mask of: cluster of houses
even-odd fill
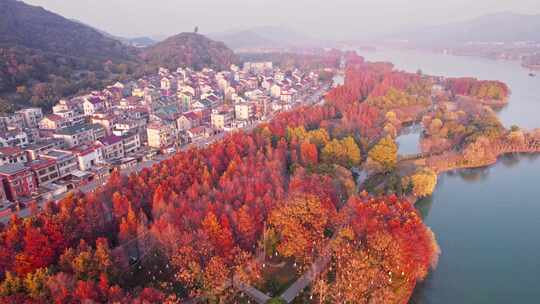
[[[63,191],[67,191],[72,187],[109,174],[113,168],[132,165],[151,158],[157,153],[170,152],[186,144],[208,140],[215,134],[245,127],[268,119],[277,112],[288,110],[301,102],[304,97],[320,88],[318,74],[311,71],[284,71],[273,67],[271,62],[247,62],[242,69],[232,64],[229,70],[217,72],[210,69],[199,71],[181,68],[172,71],[161,67],[157,74],[146,76],[135,81],[119,82],[102,90],[69,99],[62,99],[53,108],[51,114],[46,114],[39,108],[26,108],[9,115],[0,115],[0,214],[17,205]]]

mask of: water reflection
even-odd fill
[[[508,154],[501,156],[499,160],[505,167],[510,168],[516,166],[520,161],[522,159],[520,155],[518,154]]]
[[[540,296],[538,284],[540,242],[536,242],[536,232],[540,230],[540,189],[537,185],[540,175],[540,163],[537,155],[518,155],[502,156],[497,163],[489,168],[462,170],[441,175],[434,195],[429,199],[419,201],[416,206],[430,228],[434,231],[442,252],[437,269],[431,272],[425,281],[418,284],[410,303],[473,303],[477,304],[512,303],[537,303]],[[399,68],[413,72],[420,68],[427,74],[455,77],[473,76],[482,79],[496,79],[507,83],[512,91],[508,106],[499,111],[502,122],[507,127],[514,124],[527,129],[532,129],[540,126],[540,77],[529,77],[527,71],[514,62],[495,61],[468,57],[448,56],[423,52],[398,50],[400,51],[378,51],[374,53],[362,53],[369,60],[391,61]]]
[[[423,281],[418,283],[417,284],[412,296],[409,302],[409,304],[425,304],[430,302],[426,301],[427,297],[424,293],[425,290],[429,290],[431,288],[430,285],[432,273],[430,273],[427,278]],[[437,302],[439,301],[435,301],[433,302]]]
[[[431,197],[424,198],[417,201],[415,205],[415,208],[418,210],[422,217],[422,219],[424,219],[428,216],[432,206],[433,202],[433,197],[429,196]]]
[[[419,124],[416,124],[406,127],[401,130],[399,135],[396,139],[396,143],[398,144],[398,153],[401,155],[407,155],[419,153],[421,152],[420,145],[420,140],[422,129]]]
[[[462,179],[463,180],[467,182],[481,182],[485,181],[488,177],[490,172],[489,167],[481,167],[483,168],[466,169],[458,170],[457,172],[458,174]]]
[[[530,154],[514,153],[512,154],[507,154],[500,157],[499,159],[502,164],[509,168],[516,166],[521,161],[535,162],[540,156],[540,154]]]

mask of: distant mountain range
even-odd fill
[[[117,41],[106,37],[94,29],[79,23],[74,22],[39,7],[31,6],[19,1],[11,0],[1,0],[0,5],[0,45],[24,47],[39,50],[45,52],[62,54],[67,56],[84,57],[99,59],[124,59],[131,54],[129,49]]]
[[[469,42],[503,42],[508,43],[522,41],[540,41],[540,15],[529,15],[505,12],[501,13],[493,14],[483,16],[467,21],[435,26],[425,27],[414,30],[398,33],[391,36],[394,39],[403,39],[420,46],[445,47],[453,47],[462,45]]]
[[[140,37],[127,38],[119,36],[113,35],[105,31],[92,26],[75,19],[69,19],[72,21],[93,29],[101,34],[106,37],[116,40],[125,44],[126,45],[136,47],[147,47],[155,44],[159,42],[152,38],[144,36]]]
[[[218,33],[213,33],[207,35],[214,40],[225,42],[224,43],[229,47],[236,50],[259,48],[283,48],[306,47],[318,47],[323,46],[324,42],[299,32],[283,27],[266,26],[268,27],[258,27],[245,30],[235,30]]]
[[[77,22],[72,21],[39,7],[27,5],[23,2],[12,0],[1,0],[0,5],[0,111],[8,111],[23,106],[33,105],[48,108],[60,97],[73,94],[81,90],[98,87],[126,72],[139,61],[136,49],[104,35],[92,28]]]

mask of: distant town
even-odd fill
[[[307,102],[318,102],[322,94],[328,87],[328,83],[321,82],[316,72],[295,70],[285,71],[275,67],[271,62],[246,62],[242,68],[232,64],[226,72],[207,69],[197,72],[190,69],[178,68],[175,72],[161,67],[155,74],[135,80],[115,83],[102,90],[68,99],[60,99],[48,115],[40,108],[25,108],[12,114],[0,115],[0,217],[4,223],[15,213],[22,217],[31,215],[47,201],[61,199],[74,188],[88,192],[102,185],[114,169],[127,173],[147,167],[181,150],[194,146],[205,146],[235,130],[248,129],[268,120],[278,112],[287,111]]]

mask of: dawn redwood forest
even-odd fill
[[[540,243],[534,241],[534,232],[540,229],[537,181],[540,173],[540,2],[479,0],[465,4],[458,1],[314,1],[206,1],[202,0],[104,1],[0,0],[0,304],[161,304],[372,304],[537,303],[540,293],[538,283]]]
[[[242,300],[239,293],[226,282],[238,279],[265,289],[264,259],[278,255],[294,263],[299,274],[305,271],[321,256],[330,256],[330,266],[318,275],[309,292],[322,302],[407,303],[416,283],[424,278],[437,261],[438,249],[435,238],[409,200],[396,196],[409,190],[418,196],[428,195],[434,186],[433,173],[419,173],[411,177],[409,184],[377,196],[358,191],[352,169],[364,165],[389,173],[396,165],[397,150],[390,135],[398,132],[402,124],[430,104],[432,80],[419,72],[414,74],[396,71],[390,63],[369,63],[353,52],[346,53],[345,84],[328,91],[324,105],[304,107],[280,115],[249,133],[237,132],[204,149],[190,149],[139,173],[126,176],[114,172],[106,185],[94,193],[71,195],[56,205],[50,202],[43,211],[28,219],[13,218],[1,231],[0,265],[3,280],[0,289],[3,303],[40,302],[70,303],[82,301],[136,303],[180,302],[184,299],[204,299],[211,302],[233,302]],[[447,89],[454,94],[479,99],[504,99],[509,92],[504,84],[464,78],[446,80]]]
[[[396,152],[381,146],[385,138],[381,139],[387,120],[379,107],[371,105],[368,100],[388,95],[393,90],[420,96],[427,90],[422,75],[395,71],[391,64],[369,63],[354,53],[347,53],[346,83],[330,91],[323,105],[304,107],[282,114],[251,132],[237,132],[203,149],[190,149],[139,173],[126,176],[114,172],[106,185],[94,193],[70,195],[57,205],[49,203],[44,211],[26,219],[13,218],[0,233],[1,299],[3,303],[28,303],[53,301],[57,303],[98,302],[143,303],[180,302],[184,299],[200,298],[206,301],[231,303],[242,300],[241,294],[227,283],[234,278],[256,286],[264,286],[264,267],[259,260],[278,255],[294,263],[300,275],[321,255],[330,255],[330,266],[314,280],[311,294],[322,303],[329,302],[406,303],[416,283],[424,278],[437,259],[438,249],[434,237],[410,202],[393,194],[373,197],[364,192],[357,193],[354,177],[350,170],[369,160],[383,166],[391,166]]]
[[[313,267],[320,267],[307,289],[301,292],[295,303],[314,301],[318,303],[407,303],[417,283],[423,280],[436,265],[440,251],[434,236],[414,206],[415,200],[432,194],[439,173],[451,167],[467,166],[467,162],[492,160],[486,154],[478,155],[487,136],[493,142],[506,137],[520,141],[519,129],[505,130],[492,113],[484,107],[506,102],[509,90],[505,84],[495,81],[482,81],[472,78],[441,78],[396,70],[391,63],[368,62],[354,52],[330,51],[316,58],[297,55],[296,61],[287,64],[337,70],[343,57],[345,82],[328,91],[322,104],[301,107],[280,114],[249,132],[235,132],[203,149],[191,148],[138,173],[127,176],[115,171],[105,185],[88,194],[74,193],[57,203],[48,203],[44,210],[24,219],[14,216],[0,232],[0,302],[5,303],[189,303],[195,301],[214,303],[249,303],[241,287],[246,285],[278,295],[288,283],[277,281],[269,265],[288,265],[294,282]],[[426,166],[409,166],[407,160],[399,159],[395,138],[405,124],[420,120],[424,126],[423,149],[429,153]],[[447,157],[442,161],[436,148],[458,146],[465,151],[466,159],[450,163]],[[449,99],[457,100],[469,114],[454,111],[444,106],[432,109],[435,102],[442,104]],[[370,172],[369,177],[360,183],[359,170]],[[521,134],[523,140],[533,135]]]

